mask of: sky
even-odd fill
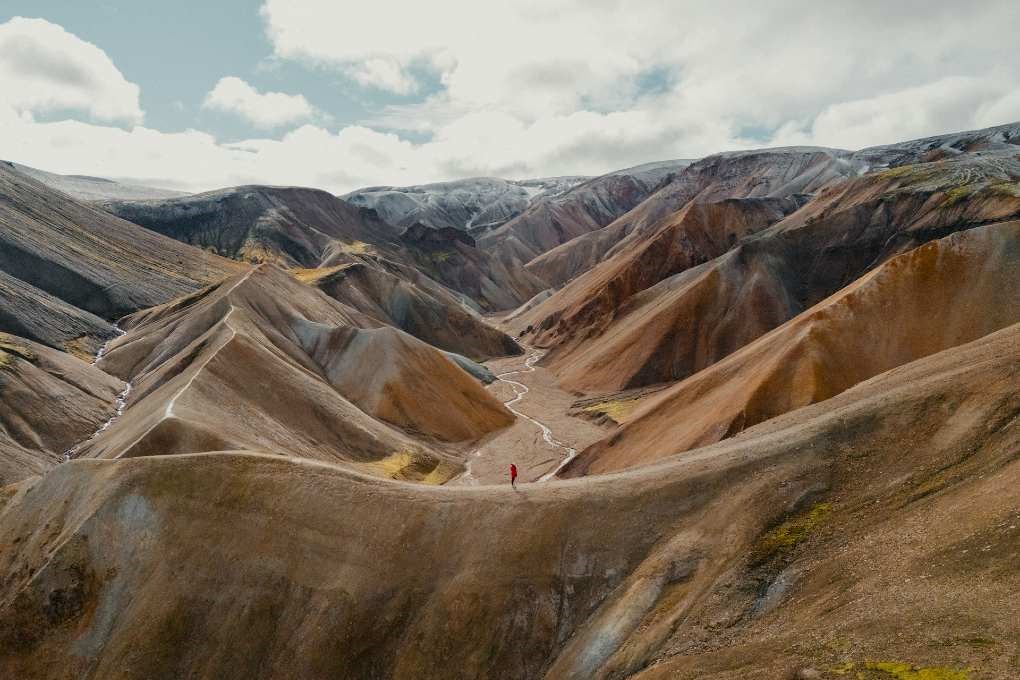
[[[345,0],[160,0],[4,0],[0,5],[0,157],[62,174],[86,174],[192,192],[251,183],[313,186],[340,193],[371,185],[404,185],[477,176],[521,178],[561,175],[595,175],[654,160],[693,158],[731,149],[810,144],[852,149],[1020,120],[1020,3],[1010,0],[858,2],[630,0],[457,0],[349,2]]]

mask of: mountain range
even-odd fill
[[[0,676],[15,678],[622,678],[966,680],[1015,678],[1020,662],[1020,389],[1020,122],[858,150],[800,147],[749,150],[650,163],[594,177],[477,178],[406,187],[370,187],[339,196],[313,188],[250,185],[189,194],[0,163],[0,571]]]

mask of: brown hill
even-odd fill
[[[456,473],[460,458],[440,452],[430,441],[472,439],[511,423],[513,417],[473,379],[437,350],[394,329],[372,329],[379,324],[267,264],[186,298],[130,316],[122,322],[128,333],[112,343],[99,366],[133,383],[126,413],[98,438],[82,448],[81,455],[96,457],[126,457],[230,449],[251,449],[321,460],[351,463],[378,474],[443,475]],[[410,432],[428,438],[419,442]]]
[[[582,276],[514,323],[519,327],[529,323],[534,343],[552,348],[546,363],[566,378],[568,386],[575,378],[588,389],[605,391],[685,378],[842,288],[874,266],[895,255],[952,232],[1020,216],[1020,193],[1015,190],[1020,164],[1014,157],[965,155],[951,160],[908,166],[872,173],[823,190],[815,199],[774,226],[744,239],[736,248],[716,260],[666,279],[639,297],[633,294],[655,277],[647,277],[648,264],[630,265],[627,252]],[[629,370],[606,369],[606,358],[624,352],[634,355],[638,366]],[[624,295],[614,296],[613,285],[632,297],[623,305]],[[641,252],[634,242],[629,252]],[[606,278],[612,285],[597,285]],[[658,357],[659,346],[667,352]]]
[[[356,207],[324,191],[297,187],[242,186],[210,192],[167,199],[103,202],[103,207],[114,214],[177,240],[211,250],[223,256],[253,263],[272,262],[285,266],[316,267],[322,262],[331,247],[357,254],[377,248],[388,249],[396,248],[398,231],[381,220],[373,210]]]
[[[239,270],[239,265],[198,250],[146,230],[73,199],[15,171],[7,162],[0,165],[0,255],[0,318],[5,329],[58,348],[74,348],[86,353],[94,351],[103,340],[115,334],[111,327],[103,322],[193,291]]]
[[[688,308],[647,306],[647,296],[633,302],[630,298],[658,282],[720,256],[752,234],[766,229],[797,207],[796,202],[784,199],[733,199],[710,203],[692,203],[660,224],[652,234],[617,254],[555,296],[555,311],[544,317],[534,338],[538,345],[555,347],[545,362],[558,371],[562,383],[573,390],[616,390],[675,379],[689,374],[713,358],[690,351],[699,338],[685,336],[677,317],[695,316],[719,335],[730,333],[725,327],[739,325],[736,319],[719,318],[710,324],[708,317],[726,311],[722,308],[694,302]],[[730,351],[742,345],[742,329],[734,328],[732,341]],[[554,305],[549,301],[523,318],[535,318]],[[725,285],[714,276],[711,285]],[[631,308],[641,311],[631,315]]]
[[[479,246],[507,264],[523,265],[541,254],[576,237],[598,230],[637,205],[664,184],[669,182],[692,161],[678,160],[649,164],[611,173],[585,181],[564,192],[537,200],[518,216],[479,238]]]
[[[67,354],[16,336],[0,333],[0,480],[1,486],[44,472],[60,462],[65,451],[88,437],[106,422],[115,409],[115,400],[124,387],[123,383],[98,369]]]
[[[269,262],[288,267],[325,268],[359,262],[415,282],[421,273],[468,297],[483,308],[500,310],[514,307],[544,288],[538,280],[518,267],[503,265],[475,247],[474,238],[457,229],[434,229],[418,223],[403,231],[384,222],[373,209],[353,205],[324,191],[293,187],[244,186],[169,199],[133,201],[109,201],[101,204],[112,213],[177,240],[214,251],[226,257],[253,263]],[[404,265],[404,270],[395,271],[391,264]]]
[[[478,360],[523,353],[522,349],[507,335],[484,322],[463,299],[458,299],[447,289],[411,268],[379,259],[374,267],[361,262],[295,272],[299,280],[314,285],[332,297],[384,324],[400,329],[436,347]]]
[[[633,208],[604,227],[566,242],[537,257],[526,265],[528,270],[552,286],[558,286],[591,269],[614,254],[628,250],[638,240],[655,231],[663,220],[674,219],[675,214],[691,201],[711,203],[730,198],[788,198],[810,193],[841,180],[854,173],[861,164],[849,161],[850,152],[816,147],[791,147],[717,154],[693,163],[679,172],[674,179]]]
[[[1020,321],[1020,221],[975,228],[927,244],[892,259],[844,289],[738,351],[681,382],[643,398],[625,400],[615,409],[625,424],[609,438],[585,450],[561,473],[567,476],[607,472],[644,463],[723,439],[778,415],[829,398],[866,379],[922,357],[967,342]]]
[[[400,236],[407,247],[407,252],[414,265],[431,278],[471,298],[485,311],[503,311],[513,309],[546,288],[543,283],[520,267],[506,264],[477,247],[473,237],[454,228],[434,229],[421,224],[414,224]]]
[[[0,672],[9,677],[115,676],[126,679],[199,675],[228,679],[302,677],[528,678],[697,677],[706,679],[820,677],[848,670],[866,677],[884,667],[948,678],[1011,678],[1017,653],[1017,515],[1018,379],[1020,327],[1014,326],[973,343],[910,364],[823,402],[747,431],[737,439],[626,474],[521,488],[434,488],[392,483],[305,461],[234,453],[108,461],[78,460],[4,490],[0,502],[0,546],[0,567],[8,576],[0,586]]]
[[[681,208],[690,200],[709,201],[738,197],[809,197],[819,191],[871,170],[879,170],[955,158],[968,154],[1008,156],[1015,155],[1020,133],[1020,122],[990,128],[948,134],[865,149],[855,152],[814,147],[796,147],[733,152],[714,155],[693,163],[671,182],[654,193],[635,208],[601,229],[580,236],[540,255],[526,265],[528,270],[555,287],[587,271],[614,252],[630,247],[629,235],[634,231],[642,232]]]

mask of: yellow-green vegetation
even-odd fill
[[[785,521],[764,536],[758,550],[760,556],[766,559],[781,552],[791,549],[806,539],[825,519],[831,511],[831,505],[827,503],[818,503],[805,513]]]
[[[284,262],[282,258],[264,245],[252,240],[247,240],[239,250],[237,255],[237,259],[248,262],[252,264],[273,263],[283,265]]]
[[[918,166],[914,165],[903,165],[885,170],[877,173],[877,176],[883,179],[893,179],[907,177],[913,174],[917,173]]]
[[[940,206],[944,208],[950,207],[966,199],[980,190],[983,185],[977,184],[968,184],[955,187],[945,192],[945,198]]]
[[[26,347],[15,342],[12,337],[6,334],[0,333],[0,367],[10,366],[14,361],[17,356],[28,361],[34,361],[35,355]]]
[[[309,284],[313,284],[351,266],[350,262],[332,267],[320,268],[295,268],[288,271],[294,278],[303,283]]]
[[[943,169],[944,165],[938,162],[929,163],[905,165],[892,168],[876,173],[877,177],[884,180],[902,179],[912,184],[922,183],[933,179]]]
[[[395,451],[387,457],[369,464],[376,473],[388,478],[401,480],[416,481],[428,484],[440,484],[448,480],[452,473],[452,469],[446,468],[442,463],[432,456],[424,453],[404,448]]]
[[[91,336],[86,335],[82,335],[67,341],[63,343],[64,350],[73,356],[83,361],[91,363],[94,357],[89,341]]]
[[[969,671],[961,669],[954,669],[946,667],[918,667],[908,663],[883,661],[869,661],[858,665],[852,662],[843,663],[830,669],[830,673],[841,676],[848,674],[856,669],[855,677],[863,680],[872,679],[878,680],[882,678],[898,680],[969,680]]]
[[[629,400],[613,400],[600,402],[586,406],[582,409],[584,412],[596,415],[604,415],[613,421],[619,424],[633,411],[637,404],[636,400],[631,399]]]
[[[340,244],[340,248],[344,253],[356,255],[367,254],[371,254],[373,250],[371,245],[367,243],[359,241],[352,241],[354,242]]]
[[[453,255],[453,251],[435,251],[429,253],[430,260],[436,263],[441,263],[446,261]]]
[[[969,675],[966,670],[957,670],[944,667],[917,667],[901,662],[868,662],[864,664],[866,669],[878,671],[898,680],[968,680]]]
[[[1000,182],[989,186],[989,189],[994,193],[1005,196],[1011,197],[1020,198],[1020,182]]]

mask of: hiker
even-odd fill
[[[517,476],[517,468],[515,464],[511,463],[510,466],[510,474],[511,485],[514,489]]]

